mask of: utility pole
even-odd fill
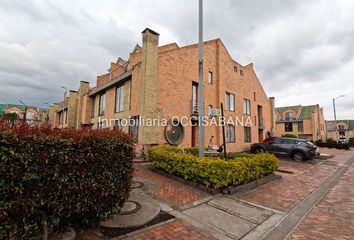
[[[204,115],[204,91],[203,70],[203,0],[199,0],[199,33],[198,54],[198,63],[199,85],[199,136],[199,157],[203,157],[204,155],[204,127],[203,123]]]
[[[17,99],[24,107],[25,108],[24,111],[23,118],[23,122],[26,123],[27,108],[27,105],[22,101],[18,99]]]
[[[65,89],[63,102],[62,111],[62,125],[61,127],[63,130],[64,126],[64,116],[65,104],[66,96],[68,89],[66,87],[62,86],[59,86],[64,89]]]

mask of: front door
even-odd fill
[[[198,126],[192,126],[191,139],[191,145],[192,147],[196,147],[198,144]]]
[[[260,143],[263,142],[264,138],[263,134],[263,130],[261,129],[259,129],[258,132],[258,136],[259,140],[258,140]]]

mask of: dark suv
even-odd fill
[[[304,139],[290,138],[279,138],[274,137],[263,140],[263,143],[256,143],[251,145],[251,152],[254,153],[268,152],[280,156],[292,157],[294,160],[301,161],[305,160],[310,159],[319,155],[318,148],[314,144],[309,141]]]

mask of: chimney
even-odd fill
[[[276,135],[275,126],[276,122],[275,107],[275,99],[274,97],[270,97],[269,100],[270,104],[271,116],[271,136],[275,136]]]
[[[142,53],[141,70],[140,93],[140,117],[143,117],[145,119],[155,119],[160,117],[160,112],[157,106],[157,88],[158,54],[158,48],[159,34],[156,32],[148,28],[146,28],[142,33]],[[160,140],[160,133],[161,129],[157,126],[139,126],[139,143],[144,144],[159,144]]]

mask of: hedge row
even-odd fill
[[[333,148],[340,149],[344,149],[348,150],[350,148],[349,144],[345,144],[334,142],[316,142],[316,146],[321,147]]]
[[[208,187],[217,188],[221,188],[229,186],[233,186],[243,184],[270,174],[279,167],[279,161],[275,156],[267,153],[243,157],[239,157],[226,161],[219,158],[211,158],[209,157],[199,158],[191,154],[183,154],[180,148],[169,146],[165,146],[148,149],[148,159],[152,162],[152,166],[158,169],[164,170],[170,174],[178,176],[190,181],[198,183]]]
[[[1,224],[0,231],[0,239],[40,239],[42,232],[42,222],[46,221],[53,232],[67,226],[83,227],[89,224],[97,223],[101,219],[106,219],[120,207],[128,197],[129,188],[132,176],[132,167],[133,145],[130,139],[126,134],[116,131],[94,130],[54,130],[47,128],[30,128],[26,126],[21,126],[11,129],[5,124],[0,124],[0,220]]]

